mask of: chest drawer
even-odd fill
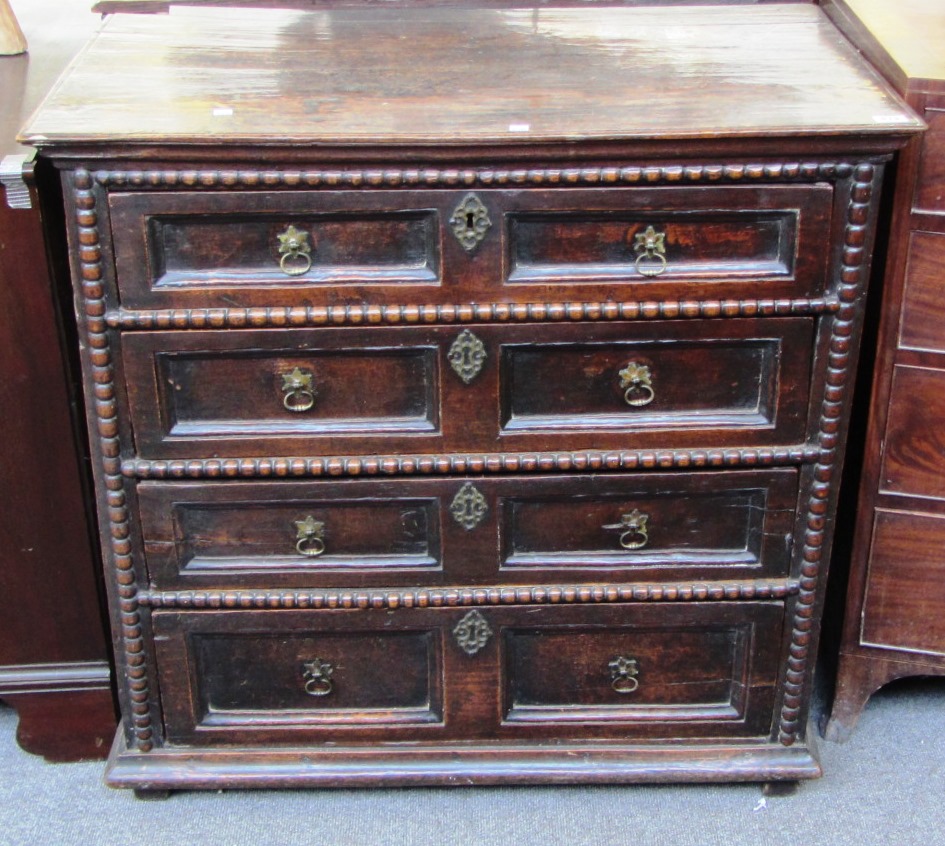
[[[137,489],[147,564],[152,583],[161,589],[313,587],[356,588],[365,587],[524,584],[780,578],[788,574],[798,478],[795,468],[748,471],[428,479],[261,482],[142,482]]]
[[[240,611],[154,612],[155,644],[168,739],[175,743],[294,743],[331,738],[335,743],[425,738],[502,740],[542,735],[562,738],[761,736],[770,733],[783,612],[781,603],[722,603],[675,606],[559,606],[404,609],[393,611]]]
[[[893,368],[884,450],[882,454],[880,488],[884,492],[888,493],[945,499],[945,477],[942,473],[942,456],[945,449],[945,433],[940,422],[945,418],[945,370],[896,364]]]
[[[817,242],[830,223],[832,190],[828,185],[677,187],[447,191],[404,190],[235,192],[191,191],[112,193],[109,198],[120,299],[126,308],[162,308],[357,304],[649,300],[655,299],[816,297],[824,291],[826,259]]]
[[[269,455],[339,455],[598,449],[626,449],[631,434],[633,446],[769,445],[804,441],[814,323],[807,317],[738,320],[454,327],[399,327],[127,333],[122,339],[124,367],[137,453],[146,459]]]

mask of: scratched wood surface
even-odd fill
[[[326,144],[519,143],[591,139],[828,135],[857,130],[898,134],[918,126],[815,6],[793,4],[726,7],[605,8],[590,16],[582,9],[485,9],[479,8],[343,9],[323,11],[176,8],[167,16],[113,16],[77,61],[25,129],[24,138],[39,147],[51,142],[113,141],[277,144],[302,140]]]

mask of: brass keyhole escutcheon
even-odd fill
[[[316,697],[326,696],[333,691],[333,683],[331,679],[334,669],[332,664],[317,657],[312,661],[304,663],[302,675],[305,692],[309,695]]]
[[[487,355],[485,347],[481,340],[468,329],[464,329],[457,337],[451,345],[447,353],[447,358],[452,368],[465,384],[469,384],[480,372],[485,362]]]
[[[315,400],[314,377],[312,372],[295,367],[291,372],[282,375],[283,406],[290,412],[300,413],[310,410],[314,405]]]
[[[634,692],[639,688],[640,684],[638,677],[640,671],[638,660],[627,656],[616,656],[607,664],[610,672],[612,688],[619,694],[629,694]]]
[[[638,254],[634,265],[641,275],[650,277],[657,276],[664,272],[667,266],[665,239],[665,232],[657,231],[651,224],[642,232],[637,232],[634,237],[634,251]]]
[[[619,373],[620,386],[623,391],[624,400],[630,407],[642,407],[650,404],[655,398],[655,392],[652,382],[652,375],[649,367],[631,360]]]
[[[285,231],[277,235],[278,244],[279,264],[281,270],[289,276],[300,276],[308,272],[312,268],[311,247],[308,233],[290,225]]]
[[[451,231],[466,251],[471,253],[483,241],[492,225],[487,209],[475,193],[469,193],[454,210],[449,220]]]
[[[638,550],[644,548],[649,543],[648,530],[649,515],[637,509],[622,515],[620,523],[603,526],[605,530],[619,531],[619,545],[626,550]]]
[[[324,553],[326,548],[325,537],[325,524],[309,515],[303,520],[294,522],[297,531],[296,540],[296,549],[298,553],[307,557],[317,557]]]

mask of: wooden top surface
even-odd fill
[[[860,20],[907,77],[914,79],[945,80],[945,2],[941,0],[841,0],[843,4]]]
[[[922,127],[815,6],[793,4],[721,7],[498,9],[471,8],[347,9],[323,11],[174,8],[168,16],[113,16],[78,58],[25,129],[24,139],[36,145],[113,141],[181,143],[463,144],[584,140],[715,138],[748,135],[798,135],[867,132],[900,134]]]

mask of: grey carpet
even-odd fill
[[[400,790],[180,793],[163,802],[140,802],[130,793],[102,787],[100,763],[52,765],[22,752],[15,743],[15,713],[0,707],[0,844],[14,846],[156,846],[185,844],[247,846],[345,845],[434,846],[555,846],[664,844],[668,846],[764,846],[768,844],[928,846],[945,843],[945,680],[907,681],[875,695],[851,740],[844,746],[820,742],[826,777],[803,785],[794,797],[763,800],[756,785],[644,787],[421,789]]]

